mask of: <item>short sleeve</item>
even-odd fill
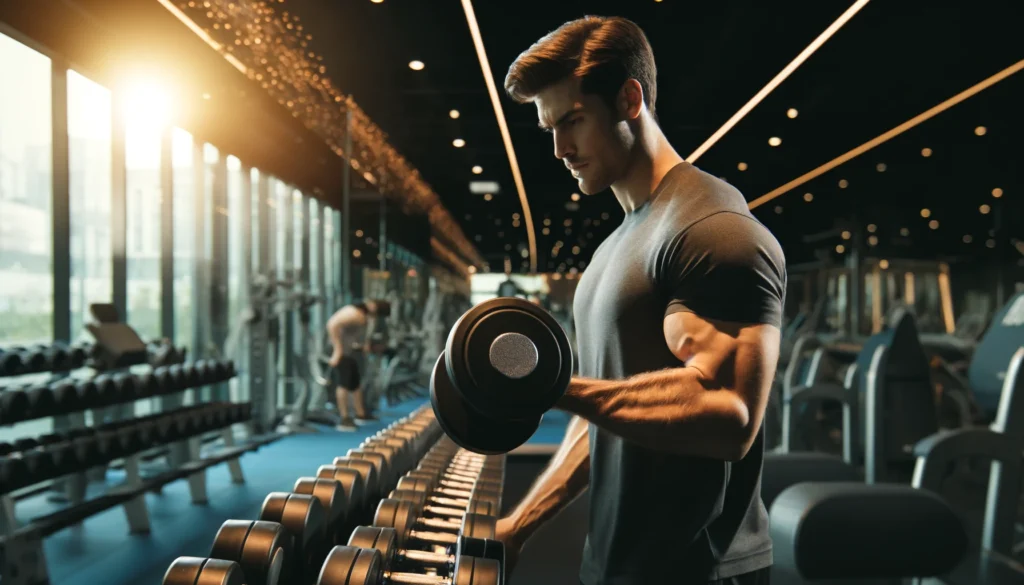
[[[691,312],[704,318],[748,324],[769,324],[781,327],[786,286],[785,258],[780,246],[770,231],[753,218],[731,212],[720,212],[699,221],[666,242],[658,266],[661,272],[657,279],[668,296],[665,315],[681,312]]]

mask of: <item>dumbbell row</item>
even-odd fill
[[[77,412],[130,402],[139,399],[170,394],[229,380],[237,375],[233,361],[200,360],[193,363],[158,367],[149,372],[134,374],[129,373],[103,374],[88,380],[66,380],[50,384],[41,384],[7,388],[0,391],[0,424],[7,424]]]
[[[299,478],[291,494],[279,492],[268,495],[257,521],[232,520],[225,523],[215,540],[213,557],[230,557],[252,573],[254,582],[269,583],[267,579],[284,571],[301,582],[310,582],[312,561],[326,557],[326,548],[340,541],[339,524],[343,524],[349,510],[359,508],[356,491],[379,472],[386,477],[391,471],[411,468],[414,458],[401,459],[401,455],[422,453],[423,438],[439,430],[429,410],[394,425],[376,436],[378,445],[367,444],[367,449],[348,453],[359,457],[336,458],[338,465],[320,466],[317,478]],[[182,575],[191,570],[211,571],[212,576],[223,563],[198,563],[192,559],[183,561],[168,571],[167,576]],[[283,566],[283,559],[290,555],[302,560],[290,571]],[[387,487],[394,485],[386,481],[380,486]],[[289,541],[293,550],[289,553]]]
[[[82,471],[147,449],[229,426],[249,419],[251,415],[251,404],[210,403],[104,425],[45,435],[36,439],[20,439],[11,444],[0,442],[0,493],[6,493],[50,479]]]

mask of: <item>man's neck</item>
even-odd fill
[[[631,213],[649,201],[657,187],[670,170],[684,160],[673,148],[659,127],[652,121],[648,120],[643,123],[638,140],[634,147],[630,163],[624,176],[610,187],[626,213]]]

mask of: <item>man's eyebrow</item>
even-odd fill
[[[566,121],[569,117],[582,111],[583,107],[575,107],[561,116],[559,118],[551,127],[545,125],[543,121],[538,121],[538,127],[544,130],[547,130],[551,128],[559,125]]]

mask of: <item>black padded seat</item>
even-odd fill
[[[888,579],[938,576],[951,572],[966,555],[968,544],[967,534],[959,517],[941,497],[928,491],[895,484],[842,483],[802,483],[788,488],[777,497],[770,510],[770,530],[773,543],[774,569],[783,580],[800,579],[810,581],[824,579]]]
[[[762,474],[761,494],[765,506],[770,509],[777,497],[788,488],[799,483],[810,482],[854,482],[863,481],[863,474],[859,469],[843,461],[840,457],[824,453],[804,452],[786,454],[770,453],[765,455]]]

